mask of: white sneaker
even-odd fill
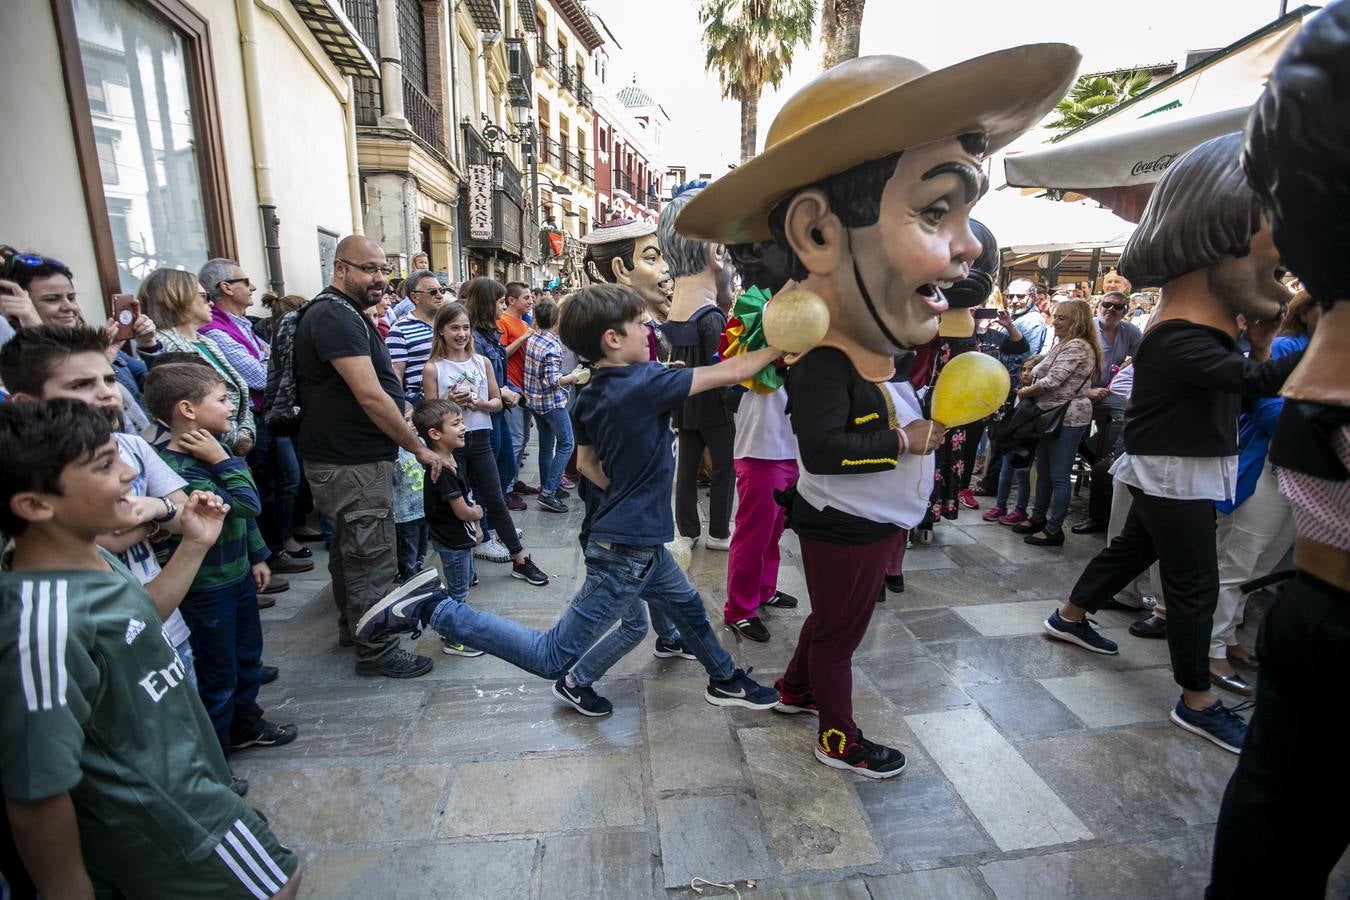
[[[726,538],[721,539],[709,536],[703,539],[703,545],[706,549],[721,551],[729,551],[732,539],[730,535]]]
[[[688,569],[692,562],[692,550],[696,539],[677,534],[672,541],[667,542],[665,546],[672,558],[681,569]]]
[[[504,563],[511,561],[511,555],[505,546],[496,538],[494,537],[476,546],[473,551],[473,557],[491,562]]]

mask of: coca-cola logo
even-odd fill
[[[1141,160],[1136,162],[1131,169],[1131,175],[1136,176],[1147,173],[1161,172],[1167,169],[1173,162],[1176,158],[1178,154],[1165,154],[1152,161]]]

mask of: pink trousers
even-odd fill
[[[728,562],[727,599],[724,609],[724,620],[731,622],[756,616],[758,607],[770,598],[776,590],[780,558],[779,543],[785,524],[785,510],[774,501],[773,491],[785,488],[796,480],[798,472],[795,460],[768,460],[752,458],[736,458],[734,462],[738,503]]]

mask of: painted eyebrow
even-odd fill
[[[960,178],[965,188],[967,204],[973,202],[984,193],[985,186],[983,173],[963,163],[955,162],[945,162],[934,167],[923,174],[920,180],[930,180],[946,173],[954,174]]]

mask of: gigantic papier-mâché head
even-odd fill
[[[891,376],[895,352],[931,341],[946,303],[941,292],[963,279],[983,247],[969,228],[970,209],[988,185],[982,167],[985,155],[1005,146],[1041,118],[1064,93],[1074,76],[1079,55],[1068,45],[1050,44],[1012,48],[931,73],[913,61],[890,55],[851,59],[820,75],[787,102],[769,129],[765,151],[704,189],[679,215],[677,229],[690,237],[736,244],[771,238],[786,252],[789,276],[824,300],[830,323],[821,344],[843,350],[863,377],[881,381]]]
[[[663,321],[669,308],[670,296],[659,287],[670,275],[657,238],[655,224],[627,219],[620,219],[595,228],[580,240],[587,247],[584,262],[585,271],[593,282],[617,283],[630,287],[641,296],[650,316]]]
[[[720,305],[730,305],[732,288],[735,272],[724,247],[721,243],[690,238],[678,232],[675,225],[678,215],[707,185],[707,181],[695,181],[676,187],[672,192],[672,197],[662,211],[657,224],[657,235],[661,251],[672,278],[676,280],[707,276],[711,279],[718,295]]]
[[[1259,200],[1248,184],[1241,167],[1242,135],[1237,132],[1208,140],[1182,156],[1159,181],[1121,257],[1119,271],[1137,286],[1164,287],[1182,277],[1203,269],[1208,290],[1227,310],[1254,320],[1273,319],[1290,296],[1280,280],[1282,272],[1279,254],[1263,221]]]

